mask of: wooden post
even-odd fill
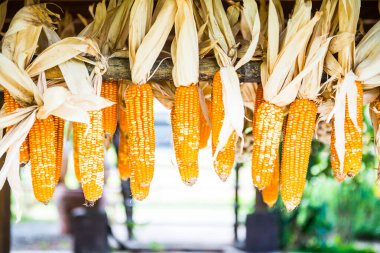
[[[11,218],[10,199],[10,188],[7,182],[6,181],[3,187],[0,191],[0,253],[9,253],[10,251],[10,222]],[[3,92],[1,92],[0,95],[0,106],[1,108],[4,102],[3,96]],[[5,160],[5,154],[0,160],[0,168],[1,168]]]
[[[3,188],[0,192],[0,253],[9,253],[10,251],[10,221],[11,217],[10,202],[10,188],[7,182],[6,182]],[[3,159],[2,158],[1,163],[2,164],[3,163]]]

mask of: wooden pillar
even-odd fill
[[[10,221],[11,217],[10,202],[10,188],[7,182],[6,182],[4,186],[0,192],[0,253],[9,253],[10,251]],[[3,161],[1,161],[2,165]]]

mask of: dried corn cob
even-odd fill
[[[116,130],[117,124],[117,112],[118,90],[118,81],[114,80],[108,80],[103,82],[101,90],[101,96],[115,103],[115,104],[109,107],[102,109],[103,115],[103,127],[106,134],[110,136],[113,136]]]
[[[361,131],[358,131],[349,116],[348,105],[346,101],[345,120],[344,124],[345,138],[345,150],[344,163],[343,174],[340,170],[340,163],[335,147],[335,130],[334,121],[332,121],[331,146],[331,163],[334,173],[334,175],[338,181],[343,181],[346,176],[352,177],[356,175],[360,170],[362,163],[362,139],[363,117],[363,92],[361,83],[357,82],[356,83],[358,91],[357,104],[357,121]]]
[[[95,201],[101,197],[104,183],[104,132],[102,122],[102,111],[92,111],[88,112],[90,116],[90,125],[82,123],[73,123],[74,138],[76,139],[74,143],[78,148],[74,147],[74,152],[77,152],[77,165],[79,166],[80,180],[83,190],[85,198],[89,203],[89,205],[93,205]]]
[[[212,142],[213,156],[218,144],[220,132],[223,124],[225,114],[224,109],[222,89],[222,85],[221,78],[219,70],[214,76],[212,92],[212,128]],[[214,162],[214,168],[217,174],[223,182],[226,180],[230,174],[234,163],[235,157],[236,133],[234,132],[230,137],[223,149],[219,152]]]
[[[380,124],[380,97],[378,97],[370,104],[370,108],[375,111],[375,115],[377,120],[377,124]],[[379,162],[377,169],[377,184],[379,184],[380,186],[380,164]],[[374,134],[376,139],[376,131]]]
[[[155,136],[154,125],[153,102],[153,93],[150,84],[145,84],[139,85],[135,84],[128,87],[126,95],[126,104],[127,116],[126,114],[127,122],[127,130],[129,150],[131,173],[131,181],[134,181],[137,187],[141,187],[148,188],[153,177],[155,160]],[[135,198],[138,197],[134,195]]]
[[[60,179],[61,175],[62,163],[63,155],[62,157],[63,152],[64,136],[64,131],[65,121],[61,118],[54,116],[53,117],[56,134],[56,146],[55,144],[56,150],[56,183],[58,183]]]
[[[274,206],[277,201],[278,197],[279,187],[279,179],[280,173],[279,162],[279,158],[277,158],[275,162],[274,172],[273,175],[270,185],[263,189],[262,191],[263,201],[271,208]]]
[[[201,113],[200,122],[200,141],[199,148],[201,149],[206,147],[207,145],[208,140],[210,136],[211,131],[211,127],[208,123],[203,114],[204,113]],[[212,103],[210,100],[206,100],[206,104],[208,113],[208,115],[211,119],[212,111]]]
[[[54,120],[52,116],[45,119],[36,119],[29,133],[30,158],[31,164],[31,168],[32,182],[34,194],[37,200],[45,204],[47,204],[53,195],[56,184],[56,150],[55,143],[56,133],[54,124]]]
[[[199,141],[199,133],[200,111],[199,97],[198,90],[196,85],[189,86],[181,86],[176,89],[174,103],[171,113],[171,118],[174,146],[178,167],[182,181],[187,185],[191,186],[196,182],[198,175],[198,163]]]
[[[17,109],[21,108],[21,106],[10,94],[5,88],[4,91],[4,102],[6,105],[6,113],[10,113],[16,110]],[[23,164],[21,165],[28,163],[29,159],[29,142],[28,137],[29,139],[28,135],[25,140],[23,142],[20,148],[20,164]],[[7,130],[8,131],[11,127],[8,127]]]
[[[311,149],[311,143],[315,127],[317,112],[317,107],[314,101],[306,99],[296,99],[290,106],[287,119],[282,151],[281,170],[281,193],[282,199],[289,212],[299,205],[301,200],[305,185],[309,160]]]
[[[284,116],[283,108],[269,103],[265,101],[258,107],[256,122],[253,128],[253,133],[254,139],[252,159],[252,177],[254,185],[261,190],[268,186],[272,180],[276,161],[278,155],[278,151],[281,135]]]
[[[73,131],[73,151],[74,165],[75,175],[78,182],[82,181],[81,180],[80,171],[79,158],[79,154],[80,144],[78,140],[79,139],[78,132],[79,131]]]
[[[129,162],[128,140],[126,135],[122,132],[120,132],[120,137],[118,153],[118,167],[121,179],[123,180],[127,180],[130,176],[131,174]]]
[[[255,102],[253,115],[252,126],[254,126],[256,121],[257,113],[259,107],[264,100],[263,95],[263,89],[262,85],[258,85],[257,87],[255,99]]]

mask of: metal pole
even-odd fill
[[[239,187],[240,189],[239,182],[239,170],[243,165],[243,163],[236,163],[235,166],[235,189],[234,208],[234,213],[235,217],[234,226],[234,242],[236,243],[239,241],[238,238],[239,217],[239,210],[240,206],[239,201]]]
[[[128,239],[130,240],[134,238],[133,229],[134,224],[133,217],[133,206],[134,204],[131,191],[130,183],[130,179],[129,179],[125,181],[121,181],[121,190],[123,197],[123,203],[125,208],[126,214],[127,223]],[[120,129],[118,126],[116,133],[114,134],[113,141],[117,153],[118,155],[119,143]]]

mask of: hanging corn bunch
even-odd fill
[[[254,1],[243,1],[241,24],[244,37],[249,43],[247,48],[240,60],[236,62],[238,53],[233,30],[230,25],[236,23],[232,17],[227,15],[220,0],[202,0],[199,10],[201,16],[207,24],[208,37],[214,44],[214,53],[220,69],[214,76],[212,94],[212,115],[211,119],[212,133],[212,144],[214,160],[214,169],[222,181],[226,180],[230,174],[234,163],[235,149],[236,142],[238,135],[241,139],[244,123],[244,106],[242,97],[240,91],[240,85],[236,70],[248,62],[252,57],[255,51],[258,41],[260,28],[260,24],[257,6]]]
[[[151,86],[147,83],[150,77],[149,73],[163,46],[173,26],[176,9],[176,5],[174,0],[164,1],[159,1],[152,16],[153,5],[153,1],[149,0],[136,0],[133,5],[129,22],[129,58],[133,84],[129,85],[122,97],[125,99],[126,113],[126,127],[128,139],[128,145],[131,185],[132,194],[135,199],[142,200],[147,197],[154,172],[155,156],[155,138],[153,108],[153,92]]]
[[[327,119],[332,120],[331,149],[331,164],[333,169],[334,175],[338,181],[342,181],[348,176],[352,177],[358,173],[361,167],[362,159],[362,136],[363,118],[362,114],[363,106],[363,96],[362,85],[360,82],[356,82],[357,78],[354,73],[355,47],[355,36],[359,15],[361,1],[355,0],[348,1],[339,1],[338,7],[339,27],[339,34],[330,47],[330,54],[338,53],[337,63],[334,57],[327,58],[327,64],[333,66],[336,62],[340,68],[333,69],[332,76],[336,78],[332,82],[336,91],[334,108]]]
[[[288,112],[287,121],[285,126],[281,164],[281,193],[282,199],[288,211],[293,210],[300,203],[304,188],[306,183],[306,179],[312,140],[316,124],[317,112],[317,98],[321,91],[321,83],[324,59],[331,39],[328,36],[333,15],[338,2],[327,0],[322,3],[325,9],[321,9],[322,16],[315,28],[312,36],[304,53],[298,57],[297,66],[298,70],[301,71],[313,65],[312,71],[304,77],[300,83],[299,90],[296,98],[290,105]],[[303,8],[302,5],[298,8]]]
[[[366,104],[370,102],[370,113],[371,119],[374,129],[374,133],[375,151],[379,157],[379,139],[380,141],[379,134],[379,108],[380,82],[380,70],[375,66],[378,64],[380,55],[380,48],[378,42],[380,35],[380,22],[377,22],[367,33],[362,39],[356,48],[355,53],[355,57],[354,70],[357,77],[356,84],[361,83],[364,91],[364,98]],[[380,182],[380,170],[378,167],[378,182]]]
[[[288,22],[286,33],[281,44],[279,38],[280,32],[279,13],[281,10],[276,6],[275,1],[271,0],[269,4],[268,37],[268,42],[266,60],[262,65],[261,76],[264,93],[264,102],[258,107],[257,114],[253,128],[253,133],[254,139],[252,161],[252,176],[254,185],[259,189],[263,189],[270,185],[273,175],[278,152],[284,115],[284,111],[283,107],[291,103],[296,97],[300,79],[311,70],[310,68],[302,70],[296,76],[295,65],[298,56],[304,52],[315,24],[319,19],[321,14],[317,13],[311,20],[310,18],[311,4],[305,4],[295,9],[292,17]]]
[[[102,108],[111,104],[90,95],[83,97],[79,97],[71,93],[65,86],[72,88],[86,88],[84,81],[90,80],[87,70],[83,63],[79,61],[71,61],[71,59],[83,53],[88,53],[99,58],[99,52],[91,40],[78,38],[70,38],[54,43],[42,52],[31,62],[42,28],[47,34],[54,33],[48,25],[52,23],[44,20],[31,20],[25,21],[24,16],[50,19],[52,13],[47,10],[45,4],[25,7],[16,15],[17,19],[12,20],[9,32],[13,26],[20,27],[17,33],[7,32],[4,37],[3,52],[0,56],[1,65],[7,68],[0,68],[0,81],[2,85],[23,107],[14,112],[0,115],[0,124],[2,128],[13,126],[0,142],[0,152],[2,156],[7,151],[6,160],[2,168],[0,178],[1,188],[7,178],[16,196],[17,205],[22,191],[18,171],[19,161],[18,157],[21,144],[29,133],[30,154],[33,190],[37,199],[46,204],[52,196],[57,181],[56,138],[56,129],[53,116],[73,121],[80,121],[84,123],[90,123],[86,111],[92,108]],[[55,66],[60,66],[64,79],[46,80],[45,71]],[[9,47],[15,39],[19,39],[26,35],[25,43],[15,47]],[[65,52],[61,57],[53,57],[60,53]],[[67,69],[74,70],[71,74],[67,74]],[[36,39],[32,44],[28,37]],[[36,29],[38,22],[44,22]],[[95,71],[99,71],[99,67],[95,67]],[[85,69],[85,75],[80,71]],[[17,216],[21,211],[17,209]],[[102,66],[98,62],[96,66]],[[6,56],[11,56],[9,60]]]
[[[175,36],[172,43],[171,50],[174,66],[172,74],[174,83],[176,88],[173,107],[171,113],[171,121],[172,127],[174,148],[179,172],[182,180],[185,184],[191,186],[196,182],[198,175],[198,156],[200,137],[199,129],[200,119],[200,100],[198,91],[199,61],[198,57],[199,53],[196,25],[194,18],[193,5],[192,0],[187,0],[183,1],[177,0],[177,12],[175,18]]]

